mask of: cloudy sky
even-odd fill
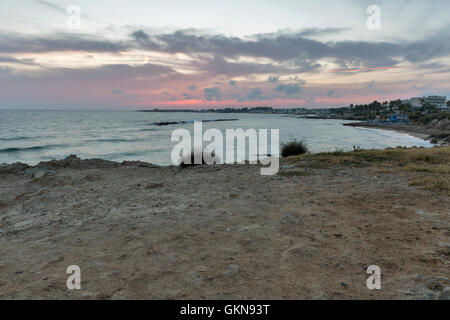
[[[33,108],[63,109],[110,108],[134,109],[146,107],[175,108],[243,106],[302,107],[331,107],[433,94],[450,95],[450,1],[446,0],[318,0],[314,1],[292,0],[190,0],[134,0],[122,1],[100,0],[2,0],[0,6],[0,109]],[[366,10],[371,4],[381,8],[380,29],[368,29],[367,20],[373,15]],[[81,9],[80,24],[73,8],[67,8],[74,4]]]

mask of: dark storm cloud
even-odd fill
[[[36,65],[33,59],[17,59],[13,57],[5,56],[7,57],[0,57],[0,63],[9,63],[14,64],[31,65]]]
[[[304,29],[296,33],[304,37],[311,37],[330,34],[335,34],[342,33],[340,32],[351,30],[348,28],[339,28],[329,27],[325,28],[310,28]]]
[[[222,97],[222,95],[220,91],[217,87],[212,87],[210,88],[204,88],[204,94],[205,98],[207,101],[211,101],[215,100],[216,101],[220,101]]]
[[[281,73],[288,73],[295,72],[295,69],[288,68],[288,67],[271,64],[250,63],[246,62],[230,62],[226,61],[224,57],[220,55],[216,55],[209,59],[203,59],[199,61],[194,62],[193,64],[200,69],[206,71],[212,75],[217,75],[236,76],[257,73],[270,73],[274,72]]]
[[[13,34],[0,34],[0,53],[41,53],[57,51],[72,51],[95,52],[120,52],[128,49],[126,44],[88,36],[84,36],[73,34],[59,33],[46,36],[42,36],[38,37]]]
[[[357,61],[361,66],[368,67],[391,66],[395,65],[401,61],[394,58],[403,55],[404,49],[402,45],[384,42],[374,43],[359,41],[343,41],[341,42],[337,42],[330,45],[331,50],[328,57],[333,57],[341,61],[347,61],[351,63]]]
[[[127,93],[124,91],[120,89],[113,89],[112,92],[112,94],[122,96],[126,98],[138,98],[141,96],[138,94],[131,94]]]
[[[412,42],[401,41],[391,42],[347,41],[324,42],[306,37],[323,33],[340,32],[333,29],[312,29],[289,33],[281,32],[266,34],[261,34],[246,38],[230,37],[223,35],[198,34],[191,30],[185,30],[164,34],[151,34],[141,30],[134,30],[126,40],[114,41],[94,36],[66,33],[56,33],[43,36],[22,35],[8,33],[0,34],[0,54],[29,53],[40,53],[60,51],[99,52],[121,53],[136,49],[150,50],[165,53],[183,53],[195,57],[191,65],[212,75],[239,76],[249,74],[286,74],[312,72],[322,67],[319,62],[328,59],[338,64],[343,71],[347,68],[365,68],[392,67],[404,61],[425,64],[431,59],[450,56],[450,42],[447,30],[437,31],[426,39]],[[268,58],[278,63],[236,62],[229,60],[243,56],[249,56],[257,58]],[[270,76],[269,81],[275,82],[276,76]]]
[[[153,64],[147,64],[139,66],[131,66],[124,64],[117,64],[115,65],[106,65],[96,68],[74,69],[62,69],[56,70],[68,75],[76,75],[82,77],[92,77],[99,76],[97,77],[138,78],[150,78],[166,74],[177,74],[174,70],[169,67]]]
[[[405,51],[405,59],[412,62],[423,62],[432,59],[448,56],[450,53],[450,32],[448,32],[446,36],[442,36],[413,43],[408,45]]]
[[[261,100],[262,96],[262,93],[261,89],[257,88],[255,88],[251,90],[251,91],[247,96],[247,100],[252,101],[257,100]]]
[[[271,100],[276,97],[274,96],[272,97],[264,95],[263,94],[262,90],[259,88],[254,88],[244,97],[239,97],[238,100],[239,102],[250,101],[264,101]]]
[[[437,70],[445,68],[448,68],[449,66],[444,64],[438,63],[429,63],[427,64],[422,64],[417,67],[420,69],[426,69]]]
[[[62,68],[46,69],[46,72],[38,74],[40,76],[30,76],[22,73],[9,75],[9,80],[11,84],[22,85],[34,84],[36,83],[40,85],[51,84],[63,85],[64,84],[72,86],[74,88],[89,82],[95,81],[106,82],[121,82],[125,83],[135,81],[138,79],[156,79],[161,76],[168,75],[176,75],[177,73],[172,69],[168,67],[157,65],[147,64],[140,66],[131,66],[122,64],[120,65],[105,65],[95,68],[80,68],[76,69],[70,68]],[[119,95],[126,93],[122,90],[113,88],[112,93]]]
[[[280,62],[292,60],[307,71],[311,71],[318,67],[316,61],[323,58],[332,58],[339,62],[343,65],[350,60],[357,60],[364,67],[394,66],[403,60],[407,60],[412,62],[425,61],[433,58],[445,56],[450,54],[450,43],[448,34],[445,30],[437,31],[436,35],[424,40],[413,42],[400,41],[395,43],[391,42],[345,41],[323,42],[305,37],[308,32],[263,34],[244,39],[235,37],[227,37],[223,35],[200,35],[183,31],[179,31],[169,34],[147,35],[144,31],[140,30],[130,34],[133,39],[146,49],[175,53],[180,52],[191,54],[199,52],[217,54],[227,57],[235,57],[243,55],[269,58]],[[311,34],[318,31],[310,31]]]
[[[197,34],[192,31],[178,31],[166,34],[150,34],[142,30],[137,30],[131,33],[127,41],[116,41],[78,34],[61,33],[39,36],[12,34],[0,34],[0,53],[13,53],[66,51],[105,52],[119,52],[138,48],[168,53],[183,53],[190,54],[207,53],[229,58],[235,58],[241,56],[248,56],[268,58],[280,62],[291,61],[294,67],[298,67],[300,72],[312,71],[320,66],[317,61],[324,58],[334,59],[343,66],[357,60],[360,65],[366,67],[393,66],[404,60],[412,62],[424,62],[431,59],[450,55],[450,44],[448,31],[443,29],[425,39],[412,42],[401,41],[393,42],[346,41],[326,42],[307,38],[308,35],[319,34],[320,30],[313,29],[287,33],[262,34],[247,38],[229,37],[222,35],[213,35]],[[324,33],[334,31],[325,29]]]
[[[142,29],[132,33],[131,37],[146,49],[161,51],[172,53],[194,53],[203,52],[207,53],[220,54],[227,57],[236,57],[242,55],[270,58],[277,61],[284,61],[297,58],[300,54],[305,53],[315,56],[323,56],[323,52],[329,51],[328,46],[318,41],[307,39],[296,34],[282,35],[258,35],[256,39],[243,39],[235,37],[227,37],[223,35],[199,35],[183,31],[179,31],[169,34],[163,34],[144,37]]]
[[[131,37],[137,41],[137,42],[142,44],[144,45],[149,42],[150,38],[149,37],[145,32],[141,30],[138,30],[132,33],[131,32]]]
[[[186,100],[192,100],[193,98],[190,94],[186,93],[183,93],[183,97],[184,96]]]
[[[301,92],[301,88],[299,84],[292,83],[290,84],[279,84],[274,90],[277,92],[284,93],[288,95],[298,94]]]

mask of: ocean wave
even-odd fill
[[[152,154],[150,150],[139,150],[137,151],[126,151],[122,152],[112,153],[101,154],[96,157],[98,157],[102,159],[115,160],[119,160],[123,158],[124,157],[135,157]]]
[[[136,130],[139,131],[144,132],[151,131],[155,131],[158,129],[146,128],[144,129]]]
[[[25,136],[17,136],[19,137],[5,138],[0,138],[0,141],[11,141],[28,140],[33,139],[33,138]]]
[[[196,120],[190,120],[186,121],[172,121],[156,122],[152,124],[158,126],[163,126],[181,124],[191,124],[195,122],[193,121],[198,121]],[[237,121],[240,119],[207,119],[205,120],[197,120],[206,123],[209,122],[218,122],[233,121]]]
[[[123,139],[125,138],[119,139],[113,139],[103,138],[105,139],[100,139],[88,140],[85,142],[132,142],[141,141],[144,139],[134,139],[136,138],[130,139]]]
[[[42,146],[22,147],[12,147],[8,148],[0,149],[0,153],[12,153],[19,152],[34,151],[50,149],[59,147],[63,147],[62,145],[44,145]],[[66,145],[63,146],[65,147]]]

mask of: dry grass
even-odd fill
[[[380,173],[393,173],[397,172],[408,173],[412,185],[419,186],[429,190],[450,194],[450,147],[443,147],[439,148],[402,148],[379,150],[363,150],[356,152],[336,152],[328,153],[310,154],[289,158],[288,160],[298,166],[319,169],[326,169],[347,166],[361,168],[371,168],[376,170]]]
[[[424,175],[424,176],[411,179],[411,185],[418,186],[425,188],[425,189],[439,192],[444,193],[450,195],[450,176],[428,175]]]
[[[310,172],[304,171],[282,171],[278,174],[281,176],[290,177],[303,176],[307,176],[311,174]]]

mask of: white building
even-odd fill
[[[411,105],[412,109],[421,109],[423,107],[422,103],[423,99],[419,97],[415,97],[411,98],[409,102]]]
[[[424,104],[430,104],[430,105],[442,110],[449,110],[446,103],[448,97],[444,96],[430,96],[426,97],[413,97],[409,99],[403,100],[402,99],[402,103],[410,103],[413,110],[417,110],[422,109]]]
[[[446,103],[447,99],[447,97],[445,96],[428,96],[430,97],[425,97],[423,98],[425,102],[431,105],[440,109],[446,109],[447,107]]]

